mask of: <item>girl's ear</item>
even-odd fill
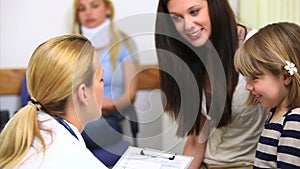
[[[286,73],[283,75],[283,81],[286,86],[289,85],[292,81],[292,76],[290,74]]]
[[[77,92],[77,97],[79,102],[85,105],[88,105],[87,90],[87,88],[85,84],[81,84],[78,88],[76,94]]]

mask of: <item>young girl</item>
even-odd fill
[[[271,115],[267,121],[264,129],[259,140],[254,163],[254,168],[300,168],[300,78],[298,68],[300,68],[300,26],[292,23],[275,23],[262,28],[259,32],[252,37],[240,48],[236,54],[234,62],[237,70],[248,77],[246,89],[250,91],[252,95],[250,95],[246,103],[249,105],[254,105],[258,103],[267,108],[270,109]]]

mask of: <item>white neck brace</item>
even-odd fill
[[[103,23],[94,28],[89,28],[85,26],[82,25],[81,28],[82,34],[86,37],[91,41],[93,46],[97,49],[109,45],[111,40],[109,32],[109,28],[110,20],[108,17]]]

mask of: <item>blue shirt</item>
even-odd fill
[[[98,56],[100,60],[102,67],[104,70],[103,81],[104,79],[104,96],[102,97],[108,97],[112,99],[112,100],[116,100],[123,94],[124,90],[124,75],[122,63],[125,62],[133,62],[134,60],[131,55],[127,47],[123,44],[121,47],[117,61],[115,70],[114,70],[110,60],[109,49],[111,48],[109,48],[104,51],[99,53]]]

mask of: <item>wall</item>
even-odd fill
[[[22,1],[14,0],[0,0],[1,14],[0,24],[1,28],[0,64],[0,68],[22,68],[26,66],[33,51],[40,43],[54,36],[65,34],[70,32],[72,3],[72,0],[66,0],[62,1],[58,0],[49,0],[45,1],[31,0]],[[20,99],[15,96],[0,96],[0,110],[8,109],[12,115],[20,106]]]
[[[300,24],[300,1],[298,0],[262,0],[251,0],[253,1],[245,0],[240,0],[239,3],[239,20],[245,25],[254,28],[258,29],[275,22],[292,22],[298,24]]]

